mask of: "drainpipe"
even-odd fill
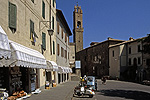
[[[49,24],[49,29],[51,29],[51,0],[50,0],[49,13],[49,19],[50,23]],[[51,34],[50,36],[50,53],[52,56],[52,49],[51,38]]]

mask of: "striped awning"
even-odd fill
[[[39,68],[46,69],[47,64],[46,63],[45,57],[38,51],[32,49],[17,43],[9,40],[10,48],[11,48],[11,52],[12,54],[10,58],[7,62],[8,66],[14,67],[15,66],[27,67],[32,68]]]
[[[9,57],[10,59],[11,53],[11,52],[8,40],[8,36],[7,35],[1,26],[0,27],[0,67],[7,65],[5,63],[5,59],[6,61]]]
[[[11,52],[9,44],[7,35],[4,30],[3,30],[1,26],[0,27],[0,58],[10,58]]]
[[[46,70],[49,71],[58,71],[58,67],[56,63],[53,61],[49,61],[48,59],[47,63],[47,67]]]
[[[61,73],[72,73],[72,69],[68,67],[66,67],[58,66],[58,72]]]

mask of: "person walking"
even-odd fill
[[[106,79],[107,78],[103,77],[102,77],[101,81],[102,79],[102,84],[106,85]]]

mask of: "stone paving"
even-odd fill
[[[51,88],[48,90],[44,90],[40,93],[38,94],[34,94],[29,98],[26,100],[71,100],[73,95],[73,90],[75,86],[80,82],[76,81],[68,81],[68,82],[58,85],[57,87]]]
[[[135,83],[129,82],[118,81],[112,80],[107,80],[106,85],[103,85],[101,81],[99,79],[98,81],[98,91],[96,91],[96,95],[92,98],[87,97],[89,96],[79,97],[73,97],[73,90],[75,86],[80,82],[76,81],[71,81],[61,84],[58,86],[49,90],[45,90],[43,91],[39,94],[35,94],[33,95],[29,98],[26,100],[150,100],[150,86],[143,85]]]
[[[92,98],[89,98],[85,96],[86,97],[75,97],[71,100],[150,100],[150,86],[143,85],[135,83],[130,82],[126,82],[113,80],[107,80],[106,84],[104,86],[100,80],[98,80],[98,91],[96,91],[96,95]]]

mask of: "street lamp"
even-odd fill
[[[47,30],[49,35],[52,36],[54,31],[53,29],[49,29]]]

